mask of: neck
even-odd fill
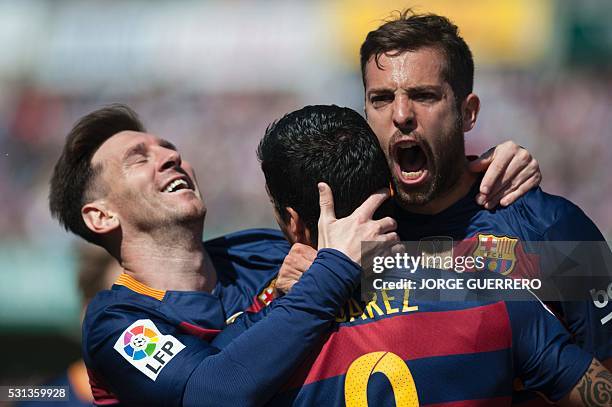
[[[201,234],[190,231],[165,229],[159,233],[140,233],[128,239],[125,232],[121,246],[121,264],[125,273],[133,277],[140,282],[152,288],[160,290],[187,291],[202,291],[211,292],[216,285],[216,272],[211,260],[202,243]]]
[[[451,189],[424,205],[411,205],[405,208],[410,212],[421,214],[434,215],[443,211],[451,206],[465,196],[469,191],[477,179],[477,175],[469,171],[465,165],[459,178],[459,179]]]

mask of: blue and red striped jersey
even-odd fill
[[[476,182],[467,195],[447,209],[436,215],[415,214],[400,210],[396,212],[401,240],[417,241],[447,237],[456,241],[473,242],[472,252],[467,254],[485,255],[487,269],[512,277],[536,277],[543,274],[550,278],[552,272],[561,275],[570,269],[573,275],[584,276],[585,283],[605,280],[602,286],[586,286],[580,298],[591,298],[590,292],[606,292],[612,285],[612,254],[600,231],[581,209],[566,199],[545,193],[539,188],[533,189],[520,198],[510,206],[487,210],[477,204],[475,199],[480,183]],[[603,301],[600,297],[592,300],[572,300],[547,303],[570,331],[576,343],[600,360],[604,361],[612,356],[612,301]],[[562,253],[548,253],[534,261],[535,253],[530,253],[528,245],[534,242],[559,242],[563,241],[586,242],[571,254],[580,260],[575,262],[563,257]],[[507,254],[501,255],[505,247]],[[594,278],[594,273],[598,273],[598,278]]]
[[[225,332],[227,317],[238,310],[250,307],[256,291],[267,284],[277,271],[285,253],[279,232],[247,231],[206,244],[216,266],[219,282],[213,293],[155,290],[124,274],[111,289],[99,293],[89,305],[83,324],[83,352],[96,405],[255,405],[263,403],[274,394],[294,369],[328,329],[338,309],[350,296],[358,284],[361,268],[340,252],[329,249],[321,250],[307,274],[293,288],[290,294],[274,302],[267,310],[267,317],[245,332],[236,332],[241,325],[233,325]],[[224,350],[217,347],[217,341],[225,341]],[[223,338],[228,335],[233,338],[228,345]],[[262,239],[262,233],[269,235],[270,239]]]
[[[378,291],[370,302],[365,303],[354,297],[348,301],[336,318],[336,326],[271,401],[269,405],[322,406],[415,406],[422,405],[447,406],[465,405],[490,406],[511,405],[516,379],[520,379],[524,388],[541,392],[554,401],[568,393],[583,375],[593,357],[573,343],[568,333],[554,316],[538,301],[451,302],[423,300],[413,297],[417,292],[406,290]],[[260,314],[243,314],[235,323],[248,325],[266,317]]]

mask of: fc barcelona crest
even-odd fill
[[[478,243],[473,255],[475,257],[479,256],[484,258],[484,270],[490,271],[504,275],[508,275],[514,270],[517,260],[515,248],[518,242],[518,238],[512,238],[504,236],[498,236],[486,234],[478,234]]]
[[[269,284],[269,285],[260,292],[257,297],[261,303],[265,306],[267,306],[274,300],[275,296],[274,291],[277,278],[274,278]]]

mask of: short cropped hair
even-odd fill
[[[270,125],[259,145],[257,153],[266,181],[267,189],[278,212],[284,221],[288,220],[287,207],[291,207],[298,213],[313,237],[316,238],[318,229],[317,225],[320,211],[317,182],[325,182],[330,186],[333,192],[336,217],[344,217],[350,215],[370,195],[380,189],[389,186],[390,176],[385,156],[379,145],[375,135],[363,117],[353,110],[333,105],[317,105],[306,107],[288,114]]]
[[[382,54],[392,52],[402,53],[408,51],[412,52],[425,47],[432,47],[440,50],[447,61],[443,70],[444,79],[448,82],[453,90],[457,104],[464,99],[473,91],[474,73],[474,63],[471,51],[465,41],[459,34],[458,27],[445,17],[433,14],[416,14],[409,9],[399,13],[398,17],[388,21],[375,30],[368,33],[360,49],[360,58],[363,83],[366,87],[366,65],[373,56],[376,64],[380,69],[379,59]]]
[[[100,237],[89,229],[82,218],[81,209],[87,203],[96,199],[94,186],[97,176],[101,170],[101,165],[92,165],[91,160],[96,151],[107,139],[120,132],[128,130],[141,132],[146,130],[134,111],[126,105],[118,104],[113,104],[97,110],[81,118],[74,126],[67,136],[61,155],[54,168],[50,183],[49,205],[52,216],[57,219],[64,228],[92,243],[101,245]]]

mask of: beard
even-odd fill
[[[460,178],[462,173],[465,160],[465,154],[464,135],[462,129],[462,117],[458,114],[452,129],[448,132],[437,136],[433,141],[429,141],[416,131],[411,133],[415,138],[427,161],[427,169],[430,174],[426,182],[418,186],[412,187],[403,184],[396,173],[392,170],[392,180],[394,189],[396,193],[395,199],[399,206],[405,209],[417,205],[424,205],[443,195],[454,187]],[[395,158],[390,150],[387,155],[390,168],[395,165]],[[399,130],[392,137],[390,145],[393,145],[395,140],[400,139],[404,134]]]

